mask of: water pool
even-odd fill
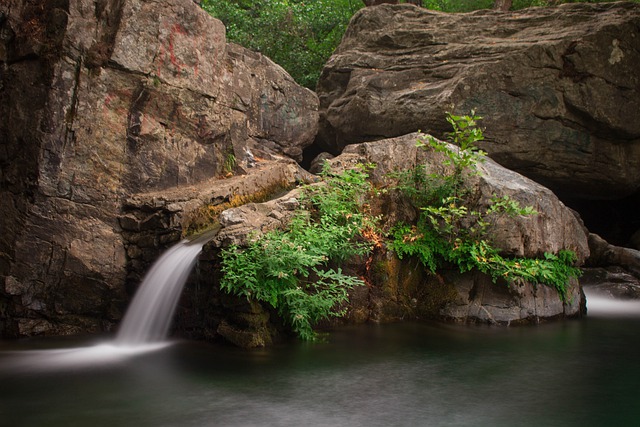
[[[29,340],[0,342],[0,426],[110,426],[464,426],[636,426],[640,417],[640,310],[616,315],[594,309],[587,318],[531,327],[501,328],[411,324],[373,325],[343,328],[332,332],[325,342],[313,344],[293,343],[255,351],[238,350],[229,346],[180,341],[142,351],[115,351],[104,343],[101,351],[90,342],[65,339]]]

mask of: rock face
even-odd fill
[[[590,233],[588,239],[591,255],[588,261],[588,265],[592,267],[603,267],[615,266],[624,268],[634,275],[640,280],[640,250],[612,245],[607,242],[595,233]]]
[[[637,68],[640,63],[640,5],[631,3],[587,4],[582,3],[550,8],[535,8],[509,13],[486,10],[465,14],[444,14],[406,5],[384,5],[362,9],[354,17],[341,44],[324,68],[317,90],[320,98],[321,126],[319,140],[326,150],[335,154],[348,144],[401,135],[420,130],[440,136],[451,129],[445,121],[445,111],[467,114],[473,109],[484,118],[486,140],[482,146],[499,163],[541,183],[562,196],[590,199],[618,199],[632,195],[640,190],[640,77]]]
[[[281,68],[263,56],[226,42],[224,26],[189,0],[148,1],[144,0],[67,0],[55,1],[5,0],[0,5],[0,230],[0,336],[85,332],[108,329],[119,317],[126,298],[123,285],[129,263],[136,260],[130,234],[150,226],[156,219],[150,211],[148,221],[122,209],[136,195],[209,182],[224,175],[246,171],[258,159],[281,154],[300,160],[303,148],[312,142],[317,129],[317,96],[298,85]],[[160,226],[149,244],[157,250],[180,237],[175,232],[159,236]],[[181,213],[184,206],[172,205],[167,212]]]
[[[433,276],[414,260],[399,260],[391,251],[379,246],[368,260],[355,260],[344,268],[365,279],[369,285],[353,289],[347,317],[342,321],[358,323],[369,321],[384,322],[411,319],[435,319],[459,322],[474,322],[498,324],[533,323],[558,317],[579,316],[583,311],[584,298],[577,280],[572,280],[568,288],[567,302],[563,302],[554,288],[528,283],[508,286],[505,282],[494,284],[489,277],[480,273],[461,273],[453,270],[444,270]],[[487,232],[504,254],[531,257],[542,256],[544,252],[556,252],[562,249],[574,250],[581,265],[589,255],[587,233],[575,215],[546,188],[491,161],[479,165],[479,175],[470,177],[467,185],[472,189],[478,210],[487,207],[492,196],[508,196],[526,206],[533,206],[539,213],[532,216],[500,217]],[[442,155],[415,147],[418,134],[409,134],[402,137],[351,145],[338,157],[328,160],[335,173],[361,164],[375,163],[370,180],[379,188],[389,184],[389,172],[409,169],[423,163],[431,172],[442,168]],[[223,212],[221,222],[223,227],[212,247],[246,243],[251,231],[262,232],[286,225],[298,197],[298,189],[268,203],[250,204]],[[415,218],[418,207],[392,193],[368,201],[373,215],[382,214],[382,229],[400,220],[410,221]],[[259,329],[244,331],[252,336],[258,336],[267,329],[262,325]]]
[[[599,295],[603,295],[611,298],[627,300],[640,300],[640,279],[621,268],[617,267],[610,267],[606,268],[586,268],[580,281],[585,290],[589,290],[591,294]]]

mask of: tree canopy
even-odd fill
[[[203,0],[202,7],[226,24],[228,40],[264,54],[287,70],[298,83],[313,89],[319,77],[321,69],[340,41],[350,19],[356,11],[365,5],[359,0],[313,0],[309,1],[297,0]]]
[[[314,90],[322,68],[340,42],[351,17],[366,5],[360,0],[202,0],[201,5],[209,13],[223,22],[226,27],[228,40],[264,54],[283,67],[298,83]],[[422,6],[432,10],[454,13],[493,8],[497,4],[495,0],[422,0]],[[546,6],[577,2],[573,0],[512,0],[510,8],[514,10],[535,6]],[[603,0],[582,0],[582,2],[597,3]],[[408,0],[399,0],[402,4]]]

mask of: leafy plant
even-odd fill
[[[572,251],[560,251],[557,255],[546,252],[543,259],[515,258],[504,258],[489,240],[487,231],[492,223],[500,216],[536,215],[536,211],[531,207],[523,207],[515,200],[507,196],[493,197],[488,207],[483,211],[470,209],[464,183],[469,174],[476,173],[477,163],[483,161],[485,153],[477,148],[476,143],[482,140],[483,136],[477,125],[479,118],[473,113],[469,116],[457,116],[449,114],[447,118],[455,130],[449,136],[449,141],[456,145],[457,149],[428,136],[418,141],[417,146],[445,154],[445,163],[453,168],[451,173],[443,176],[430,176],[424,173],[422,167],[401,179],[398,188],[415,202],[428,202],[428,204],[418,204],[420,212],[416,225],[399,224],[391,230],[392,241],[390,246],[400,258],[407,256],[415,256],[433,273],[445,263],[453,263],[462,272],[476,269],[491,276],[494,282],[501,279],[510,283],[521,281],[546,284],[555,288],[564,301],[566,294],[566,287],[571,277],[578,277],[581,271],[573,265],[576,257]],[[434,187],[413,186],[432,182]],[[434,198],[437,193],[441,199]]]
[[[292,219],[287,230],[274,230],[257,239],[244,248],[233,246],[222,251],[222,273],[221,288],[227,292],[267,303],[276,309],[302,340],[312,340],[317,338],[312,326],[321,319],[344,315],[343,303],[347,301],[349,289],[365,284],[362,279],[344,274],[336,265],[352,256],[366,254],[372,245],[362,237],[361,232],[372,224],[372,220],[361,212],[362,205],[360,193],[368,190],[367,174],[365,169],[347,171],[338,175],[324,174],[326,184],[305,186],[302,206]]]
[[[236,157],[235,156],[233,152],[229,152],[225,158],[224,165],[223,163],[223,167],[225,174],[225,175],[229,176],[232,175],[237,163]]]

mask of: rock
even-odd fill
[[[316,174],[321,173],[324,166],[325,161],[334,158],[335,156],[327,152],[322,152],[315,157],[312,161],[309,168],[309,172]]]
[[[291,158],[301,160],[302,150],[313,141],[318,124],[317,95],[297,85],[285,71],[264,56],[226,42],[224,25],[189,0],[146,1],[142,0],[86,0],[39,2],[24,0],[8,0],[0,3],[0,149],[0,294],[0,335],[38,333],[108,329],[114,325],[129,297],[123,284],[137,275],[166,247],[180,238],[184,219],[193,222],[193,213],[214,202],[199,197],[206,194],[228,198],[265,190],[251,185],[265,176],[265,161],[285,164],[269,183],[290,183]],[[252,177],[232,188],[221,178],[243,173],[252,165]],[[141,209],[135,208],[135,200],[143,200]],[[192,199],[182,195],[197,193]]]
[[[507,196],[519,202],[521,206],[531,206],[540,214],[529,216],[503,217],[493,224],[487,233],[493,236],[498,246],[504,249],[504,253],[516,256],[535,257],[547,252],[554,253],[561,249],[570,249],[577,253],[579,265],[589,256],[589,248],[586,234],[581,224],[572,212],[548,189],[523,176],[502,167],[489,158],[478,164],[479,174],[469,178],[468,186],[474,188],[475,194],[472,198],[478,201],[476,209],[481,210],[486,207],[493,196]],[[416,142],[421,135],[416,133],[379,141],[350,145],[344,150],[343,154],[329,161],[333,169],[340,170],[359,164],[373,163],[377,167],[370,173],[373,183],[381,185],[387,181],[389,172],[409,169],[424,163],[429,171],[436,172],[442,169],[443,158],[439,155],[416,147]]]
[[[498,325],[507,325],[529,323],[535,323],[561,317],[573,317],[581,314],[581,308],[584,303],[584,298],[577,280],[573,278],[570,284],[566,302],[559,299],[556,290],[545,285],[519,284],[512,284],[508,286],[503,283],[493,283],[488,276],[478,273],[466,273],[461,275],[456,272],[447,272],[444,279],[457,293],[457,298],[452,301],[447,301],[441,309],[440,314],[442,318],[455,322],[470,323],[484,323]]]
[[[277,329],[269,323],[270,314],[257,302],[250,302],[244,301],[229,304],[233,309],[220,323],[216,330],[217,334],[229,342],[239,347],[246,348],[266,347],[271,345],[278,336],[279,333]]]
[[[590,248],[583,225],[572,211],[567,207],[547,188],[517,173],[502,167],[490,159],[478,165],[479,176],[471,179],[477,180],[479,198],[477,203],[481,210],[488,206],[493,197],[508,197],[519,202],[520,206],[529,206],[539,213],[528,216],[517,216],[512,218],[507,215],[497,218],[487,231],[506,255],[534,257],[543,257],[545,252],[556,253],[564,248],[576,252],[578,265],[583,264],[590,254]]]
[[[623,268],[619,267],[595,268],[584,268],[584,273],[580,280],[582,286],[593,294],[606,296],[610,298],[620,299],[635,300],[640,299],[640,278],[631,274]]]
[[[483,118],[486,140],[481,146],[500,164],[545,185],[561,196],[592,199],[619,199],[640,191],[640,77],[636,69],[640,61],[640,4],[621,3],[567,4],[558,7],[534,8],[513,12],[484,10],[463,14],[447,14],[400,4],[364,8],[354,16],[341,43],[324,68],[317,89],[320,100],[321,125],[318,140],[319,148],[337,154],[348,144],[402,135],[420,130],[442,137],[451,128],[445,121],[445,110],[467,115],[473,108]]]
[[[596,234],[590,232],[588,240],[591,255],[588,260],[588,266],[593,267],[603,267],[616,266],[624,268],[640,279],[640,250],[616,246],[610,244],[605,240]]]
[[[249,331],[243,328],[234,326],[223,320],[218,326],[217,333],[226,340],[235,345],[242,348],[247,348],[247,349],[259,347],[264,347],[272,343],[270,335],[262,331]]]
[[[461,274],[456,271],[443,271],[440,279],[424,278],[415,279],[406,292],[391,292],[395,299],[402,298],[406,301],[400,305],[402,315],[390,316],[395,319],[408,317],[446,319],[461,322],[477,322],[503,324],[534,322],[557,317],[581,315],[583,298],[578,281],[573,279],[568,287],[566,303],[560,299],[555,289],[543,285],[525,284],[508,286],[504,283],[494,284],[488,276],[479,273]],[[487,233],[506,256],[542,257],[545,252],[555,253],[563,249],[575,251],[580,266],[590,256],[586,232],[577,217],[548,189],[523,176],[502,167],[490,159],[486,161],[478,164],[478,175],[468,177],[467,184],[475,193],[470,199],[477,201],[473,209],[483,211],[493,196],[507,196],[525,206],[533,206],[539,214],[530,216],[502,217],[490,226]],[[419,164],[425,164],[428,170],[435,172],[442,169],[443,158],[439,154],[416,147],[417,133],[400,137],[348,146],[341,155],[329,161],[334,171],[346,169],[358,164],[376,164],[375,169],[370,173],[373,183],[380,186],[387,182],[389,172],[412,168]],[[408,283],[402,269],[384,267],[388,272],[382,280],[374,280],[374,285],[386,289],[393,283]],[[388,306],[399,308],[397,303],[376,296],[372,290],[373,307],[377,307],[371,315],[375,319],[388,319]],[[402,204],[382,201],[379,212],[397,221],[398,217],[409,219]],[[414,307],[405,302],[414,298],[417,302]]]
[[[356,257],[343,266],[345,271],[366,279],[368,286],[353,289],[346,317],[333,323],[387,322],[414,319],[430,319],[498,324],[534,323],[559,317],[579,316],[583,310],[584,299],[578,281],[574,279],[568,284],[566,301],[562,300],[554,288],[526,283],[509,285],[505,282],[493,283],[490,277],[477,272],[465,273],[444,269],[434,276],[413,259],[401,260],[382,246],[376,248],[370,257]],[[505,255],[540,257],[543,253],[569,249],[576,253],[580,265],[590,255],[587,234],[578,218],[546,188],[488,159],[478,166],[479,174],[468,178],[467,184],[474,193],[471,197],[478,204],[473,208],[479,210],[487,206],[491,197],[507,195],[524,206],[532,206],[540,213],[530,217],[521,216],[500,218],[488,229],[488,234]],[[444,168],[442,154],[416,148],[417,133],[396,138],[351,145],[340,155],[328,161],[332,172],[338,173],[359,164],[376,164],[369,177],[378,189],[389,185],[389,172],[412,168],[424,163],[431,172]],[[232,244],[243,245],[268,230],[285,227],[291,217],[286,201],[297,197],[298,189],[275,200],[233,208],[222,215],[244,220],[223,228],[207,250]],[[367,201],[373,215],[383,215],[381,227],[385,229],[400,220],[415,221],[417,208],[391,192],[383,193]]]
[[[220,215],[222,228],[211,242],[213,246],[220,248],[232,245],[245,245],[269,231],[286,227],[299,205],[297,198],[301,190],[295,189],[280,197],[261,203],[249,203],[223,211]]]

